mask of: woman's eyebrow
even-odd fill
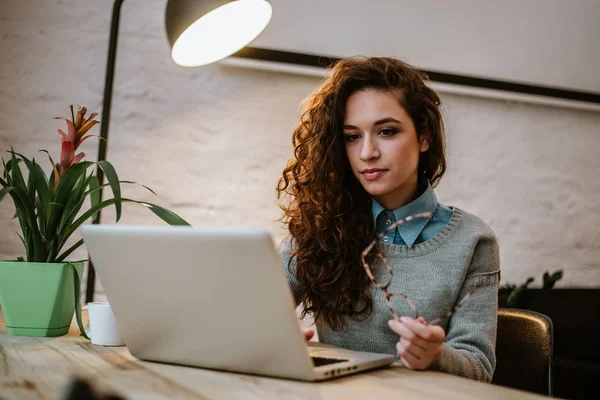
[[[392,122],[395,123],[402,124],[402,122],[394,118],[390,117],[387,117],[376,121],[373,125],[374,126],[382,125],[383,124]],[[343,129],[357,129],[359,128],[353,125],[345,124],[344,124]]]
[[[396,119],[391,117],[387,117],[379,120],[374,123],[374,126],[381,125],[387,123],[393,122],[394,123],[402,124],[402,122]]]

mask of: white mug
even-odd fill
[[[125,344],[119,332],[116,320],[112,311],[110,304],[107,302],[89,302],[86,306],[82,307],[82,311],[87,309],[88,313],[88,326],[86,330],[87,335],[91,338],[91,343],[95,345],[110,346],[121,346]]]

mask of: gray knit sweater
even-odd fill
[[[391,264],[396,278],[387,290],[391,292],[401,291],[409,296],[422,316],[428,321],[441,317],[450,310],[477,284],[482,285],[449,320],[445,319],[441,325],[446,333],[446,340],[442,351],[430,367],[434,369],[486,382],[491,381],[496,362],[495,353],[498,284],[500,278],[498,245],[494,233],[485,223],[475,216],[453,207],[453,214],[449,223],[433,238],[410,248],[402,245],[382,244],[384,255]],[[372,285],[373,311],[365,320],[346,318],[344,330],[333,330],[324,322],[318,321],[316,325],[320,342],[348,349],[397,355],[395,346],[400,337],[388,327],[387,322],[392,316],[379,289]],[[280,246],[280,256],[297,303],[299,284],[295,276],[295,259],[289,259],[293,249],[292,241],[287,237]],[[406,301],[398,296],[393,296],[392,301],[397,314],[415,317]],[[373,265],[373,272],[381,283],[386,269],[382,261]]]

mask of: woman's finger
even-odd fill
[[[429,349],[422,347],[419,345],[404,338],[401,338],[399,342],[400,343],[401,343],[405,351],[411,354],[420,360],[425,358]]]
[[[437,342],[435,343],[443,342],[445,338],[445,332],[442,327],[431,325],[427,325],[408,317],[401,317],[400,319],[403,324],[412,332],[424,340],[428,342]]]
[[[428,343],[416,333],[410,329],[409,325],[402,322],[390,321],[390,328],[402,337],[426,349]]]
[[[403,365],[411,369],[419,370],[424,368],[421,367],[421,361],[411,354],[405,351],[404,355],[400,354],[400,358]],[[400,342],[396,345],[401,347],[399,348],[403,348]]]
[[[390,324],[390,328],[395,332],[405,339],[422,348],[427,348],[427,342],[421,338],[416,334],[409,329],[408,326],[401,322],[394,322],[396,323]]]

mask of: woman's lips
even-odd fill
[[[388,170],[378,169],[367,169],[369,170],[365,170],[361,171],[361,173],[367,181],[368,180],[375,180],[385,174]]]

